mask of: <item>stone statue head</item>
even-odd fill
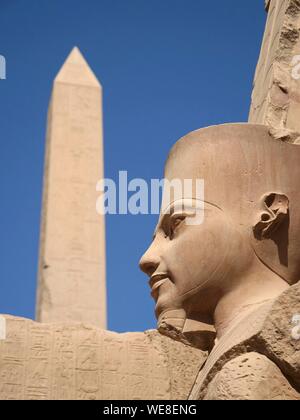
[[[229,324],[233,318],[245,309],[274,298],[290,285],[298,281],[300,277],[300,146],[278,141],[272,138],[267,127],[262,125],[240,124],[229,124],[202,129],[191,133],[179,140],[171,150],[165,166],[165,179],[169,181],[190,179],[204,180],[204,198],[194,189],[192,194],[183,190],[180,197],[164,192],[163,205],[152,243],[140,261],[141,268],[150,278],[150,285],[156,304],[156,315],[160,321],[168,317],[170,323],[182,330],[187,320],[216,324]],[[185,223],[202,213],[201,223]]]

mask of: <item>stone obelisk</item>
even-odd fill
[[[37,302],[36,317],[39,322],[77,321],[95,325],[106,329],[106,283],[105,260],[105,217],[96,213],[96,203],[97,199],[96,184],[103,176],[102,87],[76,46],[65,62],[54,81],[48,116],[41,229]]]
[[[252,99],[249,122],[267,124],[274,131],[274,135],[284,140],[294,142],[299,142],[300,124],[300,97],[299,93],[300,87],[300,4],[299,0],[265,0],[265,4],[268,14],[266,27],[261,52],[256,71]]]

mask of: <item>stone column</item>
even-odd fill
[[[74,48],[55,79],[49,108],[45,165],[43,202],[41,230],[37,302],[36,317],[39,322],[81,321],[106,329],[105,228],[105,218],[96,213],[96,202],[97,198],[96,185],[98,180],[103,177],[102,93],[101,86],[78,49]]]
[[[300,4],[299,0],[267,0],[265,3],[268,14],[267,22],[260,56],[255,75],[249,122],[267,124],[274,132],[275,137],[282,138],[288,141],[296,142],[300,131],[300,59]]]

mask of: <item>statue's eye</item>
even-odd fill
[[[170,224],[169,235],[170,239],[172,239],[174,235],[174,234],[179,227],[185,219],[187,217],[184,215],[176,215],[172,216],[171,216],[170,220]]]

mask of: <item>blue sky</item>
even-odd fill
[[[164,162],[169,150],[178,138],[194,129],[218,123],[247,121],[252,83],[263,34],[266,16],[262,0],[219,0],[212,2],[198,0],[0,0],[0,54],[5,56],[7,61],[7,80],[0,80],[0,171],[1,193],[0,218],[1,227],[0,254],[0,312],[33,318],[34,314],[46,121],[46,116],[52,81],[74,44],[79,47],[102,84],[104,92],[105,176],[116,180],[120,170],[127,170],[129,178],[162,178]],[[117,331],[136,331],[155,327],[154,305],[150,296],[146,276],[138,270],[138,261],[151,239],[157,216],[107,216],[107,273],[109,329]]]

